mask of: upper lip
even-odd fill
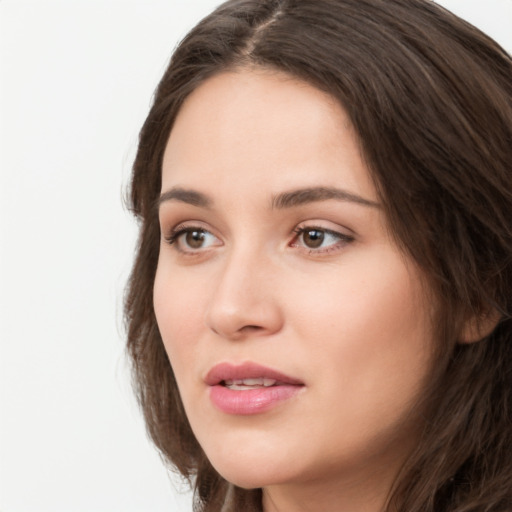
[[[238,380],[260,378],[264,378],[276,380],[278,384],[297,385],[305,385],[299,380],[272,369],[253,362],[248,362],[241,364],[234,364],[225,362],[216,365],[209,370],[204,380],[207,385],[211,386],[215,386],[227,380]]]

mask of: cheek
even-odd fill
[[[385,393],[406,395],[415,392],[421,385],[424,376],[428,373],[433,344],[429,313],[418,273],[414,270],[404,266],[401,259],[392,254],[388,256],[384,252],[378,262],[361,260],[361,271],[339,273],[339,277],[333,272],[329,279],[318,279],[316,285],[305,283],[304,290],[316,289],[316,294],[290,294],[292,307],[295,306],[295,316],[297,324],[297,349],[315,365],[323,367],[325,378],[363,396],[370,392],[383,398]],[[400,387],[407,386],[406,391]]]
[[[204,326],[204,313],[206,305],[204,290],[200,287],[187,285],[181,278],[179,272],[169,272],[160,264],[155,278],[153,298],[155,314],[158,326],[165,348],[176,374],[180,372],[181,367],[185,367],[188,361],[194,361],[194,347]]]
[[[412,276],[405,268],[390,269],[386,272],[382,272],[382,266],[373,262],[363,263],[361,270],[348,269],[313,277],[309,280],[302,280],[301,285],[288,290],[287,308],[291,314],[304,319],[304,325],[313,332],[331,332],[340,335],[360,333],[369,342],[391,336],[402,337],[414,331],[424,333],[426,329],[425,312],[425,305],[416,276]]]

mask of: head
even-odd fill
[[[162,247],[158,204],[161,193],[175,186],[194,185],[193,177],[178,174],[186,167],[180,157],[202,109],[215,122],[220,116],[212,111],[213,97],[228,109],[226,93],[241,92],[233,101],[250,102],[264,93],[276,110],[289,97],[306,109],[311,102],[323,111],[322,126],[331,126],[321,139],[335,148],[337,136],[345,158],[361,171],[352,176],[340,171],[340,182],[377,207],[381,235],[387,235],[393,263],[402,262],[401,283],[412,283],[386,313],[386,319],[401,306],[394,325],[417,314],[420,319],[405,330],[409,339],[415,328],[421,330],[421,357],[407,359],[422,368],[416,387],[397,407],[409,417],[415,445],[407,447],[392,486],[391,501],[404,510],[435,510],[455,504],[505,500],[511,477],[510,455],[503,447],[510,446],[512,345],[510,313],[512,309],[512,222],[509,213],[512,202],[512,63],[508,55],[483,34],[429,1],[381,0],[229,1],[198,25],[178,47],[156,92],[154,104],[143,127],[133,173],[130,204],[141,223],[139,246],[126,303],[129,338],[139,396],[151,436],[166,459],[186,476],[196,476],[197,497],[214,510],[226,491],[225,478],[210,464],[196,425],[190,425],[178,385],[183,386],[168,360],[173,353],[161,338],[166,327],[164,282],[161,271]],[[269,175],[252,173],[250,187],[267,191],[270,177],[280,178],[277,171]],[[220,314],[208,310],[210,331],[223,332]],[[248,326],[280,324],[266,309],[260,322],[247,320]],[[312,139],[307,118],[290,124],[304,127],[304,141]],[[318,283],[332,282],[339,271],[333,264],[331,275],[316,276]],[[227,195],[234,185],[229,175],[219,176]],[[311,173],[283,175],[283,179],[307,180]],[[251,479],[234,483],[248,488],[258,484]],[[367,298],[353,281],[354,291],[363,301]],[[240,490],[238,500],[249,499],[252,493]],[[399,300],[414,298],[408,311]],[[218,139],[212,138],[212,152],[221,145]],[[255,215],[264,208],[256,201],[253,206]],[[335,321],[330,332],[344,331]],[[323,182],[337,179],[334,171]],[[379,261],[386,261],[387,253],[378,255]],[[332,298],[336,287],[325,291]]]

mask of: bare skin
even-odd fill
[[[359,152],[355,134],[342,107],[319,90],[281,74],[255,69],[221,74],[206,81],[184,103],[168,141],[163,164],[160,216],[162,239],[154,292],[155,314],[192,429],[216,470],[229,481],[246,488],[264,488],[264,512],[378,512],[382,510],[394,477],[416,441],[416,424],[410,414],[428,374],[433,342],[426,298],[419,269],[394,245],[372,181]],[[303,383],[299,393],[259,414],[229,414],[214,405],[205,377],[213,366],[226,362],[235,366],[251,361],[293,377]]]

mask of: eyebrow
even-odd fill
[[[207,195],[191,189],[184,189],[179,187],[175,187],[161,194],[158,199],[158,208],[164,202],[174,200],[186,203],[195,206],[205,208],[210,208],[213,202]]]
[[[381,207],[378,203],[364,198],[358,195],[345,190],[332,187],[313,187],[311,188],[304,188],[281,193],[273,198],[272,203],[273,208],[281,209],[290,208],[313,202],[331,200],[331,199],[350,202],[370,207]]]
[[[334,199],[335,200],[351,202],[365,206],[378,208],[380,205],[376,202],[364,198],[358,195],[345,190],[332,187],[310,187],[284,192],[273,197],[271,203],[272,208],[279,209],[291,208],[309,203]],[[200,192],[190,189],[184,189],[180,187],[175,187],[161,194],[158,199],[158,206],[165,202],[174,200],[186,203],[196,207],[211,208],[213,204],[212,199]]]

